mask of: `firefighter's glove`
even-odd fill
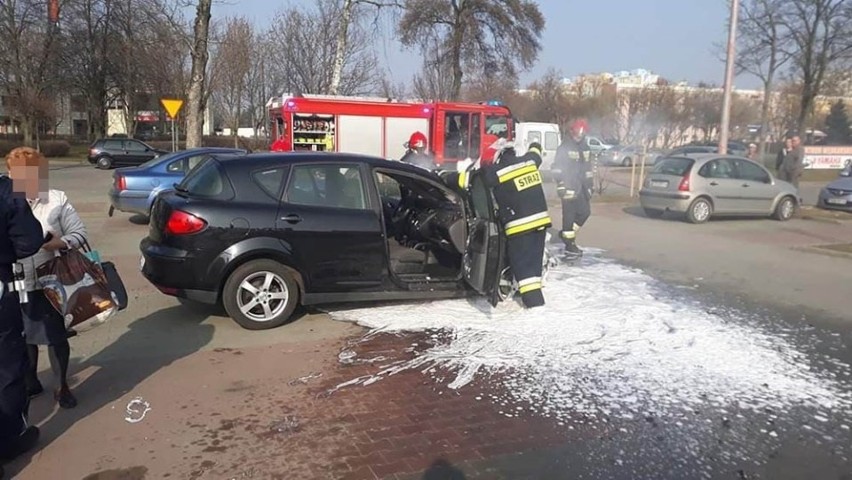
[[[557,189],[557,194],[561,199],[566,200],[571,200],[575,198],[576,194],[575,192],[571,190],[567,190],[564,186],[558,186]]]

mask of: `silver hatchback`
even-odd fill
[[[658,218],[668,211],[684,214],[690,223],[704,223],[713,216],[770,216],[782,221],[790,220],[798,205],[798,193],[795,187],[789,183],[774,178],[766,168],[750,160],[740,157],[706,153],[661,158],[646,179],[640,192],[640,203],[648,217]]]

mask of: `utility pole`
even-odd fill
[[[730,0],[731,6],[730,21],[728,39],[723,102],[719,144],[719,153],[723,155],[727,153],[728,140],[730,127],[730,117],[732,94],[734,75],[734,67],[736,51],[736,33],[738,21],[739,0]]]

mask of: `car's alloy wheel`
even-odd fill
[[[698,224],[706,222],[712,214],[713,209],[711,203],[705,198],[697,198],[690,206],[687,213],[687,218],[690,223]]]
[[[623,160],[622,164],[624,167],[628,167],[631,166],[632,160],[630,157],[628,157]]]
[[[284,266],[271,260],[257,260],[246,263],[235,270],[228,279],[223,290],[223,303],[228,314],[238,323],[246,329],[257,330],[273,328],[285,324],[297,306],[299,293],[297,285],[291,272]]]
[[[786,197],[781,200],[777,206],[773,216],[777,220],[782,221],[786,221],[791,219],[795,212],[796,207],[794,199]]]
[[[498,295],[501,302],[512,298],[518,290],[518,286],[510,267],[505,267],[501,273],[498,288]]]
[[[99,157],[96,163],[97,168],[107,170],[105,169],[110,169],[113,163],[111,158],[107,157]]]

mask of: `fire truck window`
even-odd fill
[[[486,133],[502,138],[508,138],[508,118],[504,116],[486,116]]]
[[[467,157],[467,140],[469,129],[469,115],[465,113],[454,113],[448,112],[445,117],[446,121],[444,141],[444,157],[458,159]]]
[[[471,121],[470,140],[468,157],[474,159],[478,159],[480,155],[481,133],[481,117],[478,113],[471,115]]]

